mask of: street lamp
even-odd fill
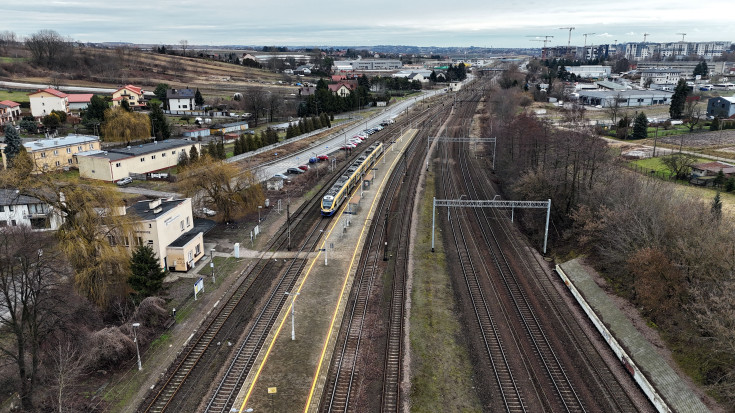
[[[214,284],[215,282],[215,276],[214,267],[213,254],[215,251],[215,249],[213,247],[210,251],[210,266],[212,270],[212,278]]]
[[[261,221],[261,216],[260,212],[262,208],[263,207],[259,205],[258,208],[258,223],[262,222]]]
[[[285,295],[293,295],[291,317],[292,319],[291,340],[295,342],[295,301],[296,297],[301,293],[295,292],[296,293],[290,292],[284,292]]]
[[[137,360],[138,366],[138,371],[142,370],[142,367],[140,355],[139,348],[137,340],[137,329],[140,325],[140,323],[133,323],[132,325],[134,333],[134,341],[136,345]]]

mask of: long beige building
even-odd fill
[[[78,153],[99,150],[100,146],[99,137],[87,135],[67,135],[69,136],[45,139],[24,143],[23,145],[35,164],[35,173],[51,171],[61,169],[67,167],[73,167],[78,166],[74,158]],[[7,160],[5,156],[2,157],[3,166],[7,169]],[[0,143],[0,150],[4,150],[6,143]]]
[[[77,162],[80,173],[80,177],[101,180],[111,182],[136,174],[142,175],[164,170],[177,165],[181,153],[189,153],[192,145],[197,147],[197,152],[201,153],[201,143],[196,141],[174,139],[123,148],[88,151],[77,155]]]
[[[183,199],[160,199],[137,202],[126,210],[127,215],[133,215],[140,219],[140,223],[134,231],[132,240],[125,238],[123,244],[132,250],[141,245],[147,245],[153,249],[160,261],[161,267],[173,271],[185,272],[191,269],[205,255],[203,239],[204,233],[213,227],[214,223],[210,221],[202,221],[194,222],[191,198]]]

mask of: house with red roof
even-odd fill
[[[145,105],[144,98],[144,91],[142,88],[131,85],[127,85],[112,93],[112,98],[113,106],[120,106],[123,100],[126,100],[131,108],[141,107]]]
[[[83,110],[87,108],[90,103],[91,99],[95,95],[91,94],[68,94],[69,106],[70,110],[74,111]]]
[[[350,95],[350,92],[356,88],[355,84],[346,82],[342,82],[335,84],[329,84],[328,87],[331,92],[338,96],[342,97],[346,97]]]
[[[21,109],[19,103],[8,100],[3,100],[5,101],[0,101],[0,126],[20,120],[21,116]]]
[[[40,118],[49,114],[54,110],[64,112],[68,114],[70,111],[69,106],[68,95],[53,88],[47,88],[29,94],[32,117]]]

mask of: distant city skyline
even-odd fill
[[[649,42],[679,42],[685,32],[685,41],[735,41],[735,25],[732,20],[732,0],[715,0],[699,4],[677,0],[669,1],[658,0],[603,2],[575,0],[553,3],[529,0],[521,5],[510,2],[471,0],[450,4],[433,0],[418,2],[395,2],[376,0],[368,3],[340,4],[318,0],[307,2],[288,0],[244,5],[233,0],[216,0],[212,2],[162,0],[154,1],[131,0],[124,3],[68,0],[8,0],[0,8],[4,29],[23,37],[44,29],[54,30],[63,36],[84,42],[117,42],[177,45],[181,39],[193,45],[292,45],[345,46],[403,45],[427,47],[454,47],[541,48],[543,42],[533,42],[535,36],[553,36],[547,46],[567,46],[570,31],[559,28],[573,27],[571,45],[584,45],[583,33],[589,33],[586,44],[641,42],[647,32]]]

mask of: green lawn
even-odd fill
[[[12,57],[8,57],[2,56],[4,57],[0,57],[0,63],[7,63],[22,62],[27,61],[30,59],[23,57],[15,57],[17,58]]]
[[[17,92],[0,90],[0,101],[5,100],[10,100],[19,103],[25,102],[29,102],[29,97],[27,92]]]
[[[664,172],[668,173],[669,171],[667,167],[662,163],[660,156],[655,158],[639,159],[640,160],[631,161],[630,164],[638,167],[648,171]],[[697,158],[696,163],[702,163],[711,161],[711,159],[701,158]]]

